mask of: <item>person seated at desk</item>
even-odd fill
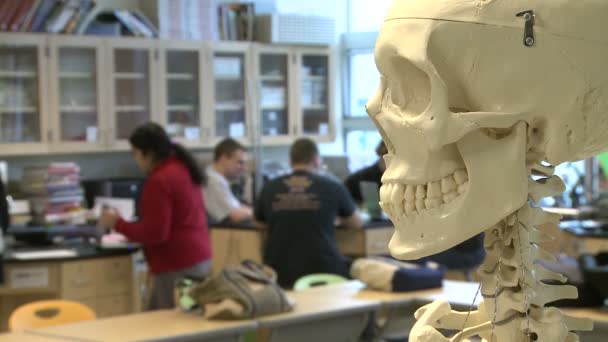
[[[358,211],[346,188],[340,183],[318,174],[321,162],[317,146],[311,139],[302,138],[295,141],[290,149],[291,173],[266,182],[255,205],[254,218],[261,227],[266,227],[268,235],[264,251],[264,262],[276,270],[279,284],[283,287],[291,287],[296,280],[302,276],[313,273],[331,273],[349,277],[350,261],[339,253],[337,249],[335,233],[335,219],[340,218],[340,224],[346,228],[360,228],[362,224]]]
[[[252,209],[247,205],[241,203],[232,192],[230,185],[229,180],[235,179],[242,175],[246,167],[246,156],[245,148],[238,142],[231,138],[226,138],[217,145],[214,150],[214,162],[206,168],[206,173],[208,178],[207,183],[204,189],[204,193],[206,200],[206,209],[211,219],[215,222],[223,222],[227,221],[237,223],[250,220],[252,217]]]
[[[139,168],[147,174],[140,203],[141,215],[139,222],[128,222],[123,219],[112,209],[104,209],[99,220],[100,226],[114,229],[132,241],[141,243],[152,275],[153,284],[147,310],[169,309],[174,307],[174,283],[182,277],[206,278],[211,272],[211,246],[201,188],[205,181],[204,175],[189,152],[180,145],[171,142],[163,127],[151,122],[138,127],[132,134],[129,139],[133,152],[133,156]]]
[[[386,168],[385,162],[383,156],[388,153],[385,143],[381,140],[375,150],[376,153],[379,158],[375,163],[357,171],[345,179],[345,184],[353,199],[359,206],[363,205],[364,201],[360,186],[360,182],[374,182],[378,184],[378,190],[381,186],[381,178]]]

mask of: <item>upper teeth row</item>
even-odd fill
[[[449,203],[465,192],[468,185],[468,175],[465,169],[460,169],[440,180],[417,185],[409,184],[394,183],[384,184],[380,189],[380,198],[382,207],[391,216],[407,215],[427,209],[437,208],[444,204]]]

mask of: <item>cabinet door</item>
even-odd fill
[[[47,89],[46,62],[47,40],[38,36],[22,34],[0,34],[0,154],[21,154],[30,152],[35,153],[46,152],[48,148],[47,141],[47,124],[48,110],[45,102],[48,97],[46,93]]]
[[[237,48],[231,48],[225,47],[222,43],[222,48],[213,48],[212,62],[213,78],[214,118],[213,134],[216,141],[228,136],[246,142],[249,135],[249,122],[248,115],[249,107],[248,70],[248,51],[246,46],[241,49]]]
[[[104,111],[102,107],[103,89],[101,81],[103,74],[101,66],[101,49],[104,43],[101,39],[91,38],[51,37],[51,97],[53,117],[53,149],[61,151],[78,151],[99,150],[103,148],[105,136],[105,124],[101,115]]]
[[[127,140],[133,131],[140,125],[149,121],[154,121],[158,118],[154,111],[158,105],[153,87],[156,83],[156,72],[157,68],[156,61],[157,55],[154,41],[140,39],[123,38],[109,41],[110,65],[110,103],[112,119],[111,136],[114,148],[121,149],[128,148]]]
[[[161,118],[167,132],[170,136],[185,145],[193,147],[202,145],[202,116],[201,103],[203,99],[203,90],[201,70],[202,60],[201,44],[169,43],[161,49],[161,56],[160,61],[162,65],[161,82],[162,99]]]
[[[273,143],[288,143],[291,136],[297,134],[296,122],[294,121],[289,99],[291,92],[290,85],[292,72],[290,72],[290,51],[285,49],[261,48],[257,52],[257,57],[256,64],[258,83],[257,103],[258,107],[256,120],[256,126],[260,128],[260,133],[262,138],[262,142],[266,144]]]
[[[301,52],[298,59],[299,92],[299,101],[300,113],[299,122],[300,130],[304,135],[316,137],[322,140],[327,140],[332,139],[334,135],[332,85],[330,67],[330,53],[324,49],[317,52],[313,51],[305,51]]]

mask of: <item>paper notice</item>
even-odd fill
[[[10,283],[12,288],[29,288],[48,287],[49,281],[49,272],[47,267],[38,267],[34,268],[19,268],[11,270],[9,278],[10,278]]]
[[[200,138],[200,128],[198,127],[193,126],[191,127],[186,127],[184,130],[184,135],[187,140],[199,140]]]
[[[86,141],[89,142],[97,142],[98,138],[98,130],[96,126],[88,126],[86,129]]]
[[[245,126],[243,122],[239,122],[237,123],[231,123],[229,127],[229,136],[232,137],[241,137],[245,136]]]
[[[320,123],[319,126],[319,135],[328,135],[329,133],[329,127],[327,123]]]

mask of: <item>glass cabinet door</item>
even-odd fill
[[[304,134],[324,136],[330,134],[330,124],[329,105],[328,100],[329,96],[329,59],[328,55],[320,55],[304,54],[301,59],[300,72],[300,103],[302,116],[301,126]]]
[[[245,85],[245,57],[244,53],[235,53],[215,52],[213,59],[213,63],[215,102],[215,137],[224,137],[229,136],[235,138],[247,137]]]
[[[126,140],[136,127],[144,123],[151,120],[150,93],[150,49],[142,49],[114,48],[113,53],[113,68],[114,96],[115,134],[115,139],[120,140]]]
[[[40,75],[37,46],[15,45],[0,43],[0,144],[11,143],[30,143],[41,142],[41,113],[39,93]]]
[[[96,49],[92,47],[59,47],[57,51],[58,76],[59,132],[59,142],[77,142],[96,143],[100,141],[99,130],[99,117],[97,79],[97,66]]]
[[[289,135],[289,100],[288,96],[289,92],[288,66],[289,56],[285,53],[261,53],[259,56],[259,78],[260,82],[259,93],[259,117],[261,121],[262,136],[268,137]]]
[[[201,139],[200,126],[200,88],[199,52],[186,50],[167,50],[165,55],[166,85],[166,99],[167,121],[166,128],[167,132],[170,136],[188,140],[196,141]]]

